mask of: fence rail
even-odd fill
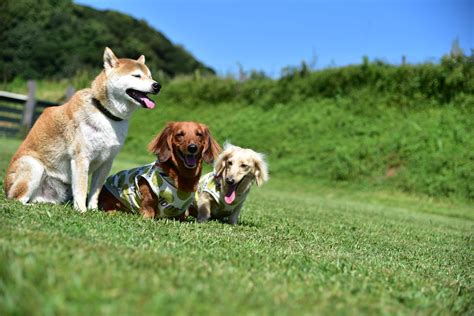
[[[28,100],[28,96],[26,95],[19,94],[5,91],[0,91],[0,101],[6,101],[14,103],[23,104]],[[55,106],[59,105],[59,103],[57,102],[42,100],[36,100],[36,106],[44,107]]]
[[[0,135],[11,136],[25,136],[43,110],[47,107],[61,105],[57,102],[36,99],[36,82],[32,80],[28,80],[28,94],[26,95],[4,91],[0,91]],[[70,98],[74,92],[74,87],[68,87],[66,94],[66,99]]]

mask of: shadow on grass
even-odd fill
[[[239,220],[238,224],[234,226],[239,227],[239,226],[256,228],[261,228],[262,226],[250,221],[244,220]],[[185,224],[198,224],[196,218],[192,216],[187,216],[186,219],[182,220],[175,220]],[[233,225],[229,224],[225,219],[209,219],[207,223],[217,223],[224,225],[233,226]],[[200,225],[206,225],[206,223],[204,223],[199,224]]]

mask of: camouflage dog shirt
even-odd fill
[[[129,211],[138,213],[141,205],[142,198],[139,191],[138,182],[140,178],[144,178],[158,198],[158,204],[155,208],[156,212],[156,217],[161,218],[174,217],[179,216],[185,212],[193,200],[193,192],[188,192],[178,191],[173,181],[156,162],[143,166],[128,170],[121,171],[114,175],[108,177],[106,181],[105,186]]]
[[[224,199],[224,196],[221,192],[221,178],[216,176],[214,172],[211,172],[206,174],[201,177],[199,182],[197,191],[196,191],[193,204],[197,209],[197,201],[200,193],[205,192],[209,194],[213,198],[217,204],[217,209],[215,209],[216,215],[221,216],[229,216],[238,206],[244,202],[248,194],[248,192],[237,196],[231,204],[227,204]]]

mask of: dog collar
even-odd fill
[[[96,108],[100,111],[107,117],[114,121],[123,121],[123,119],[118,117],[114,115],[104,107],[98,99],[94,98],[92,98],[92,102]]]

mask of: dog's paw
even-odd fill
[[[88,210],[97,210],[98,208],[98,204],[96,203],[94,204],[89,204],[87,207]]]
[[[145,219],[154,219],[155,215],[155,212],[148,211],[144,211],[143,213],[142,211],[142,217]]]
[[[238,217],[231,216],[227,219],[227,223],[234,226],[237,225],[238,221]]]
[[[197,218],[197,222],[200,223],[206,223],[209,219],[209,217],[207,216],[198,216]]]
[[[24,205],[31,205],[34,203],[31,203],[29,197],[23,197],[18,200],[18,201]]]
[[[75,203],[74,204],[74,209],[79,212],[81,213],[85,213],[87,210],[88,209],[84,206],[86,205],[79,205]]]

